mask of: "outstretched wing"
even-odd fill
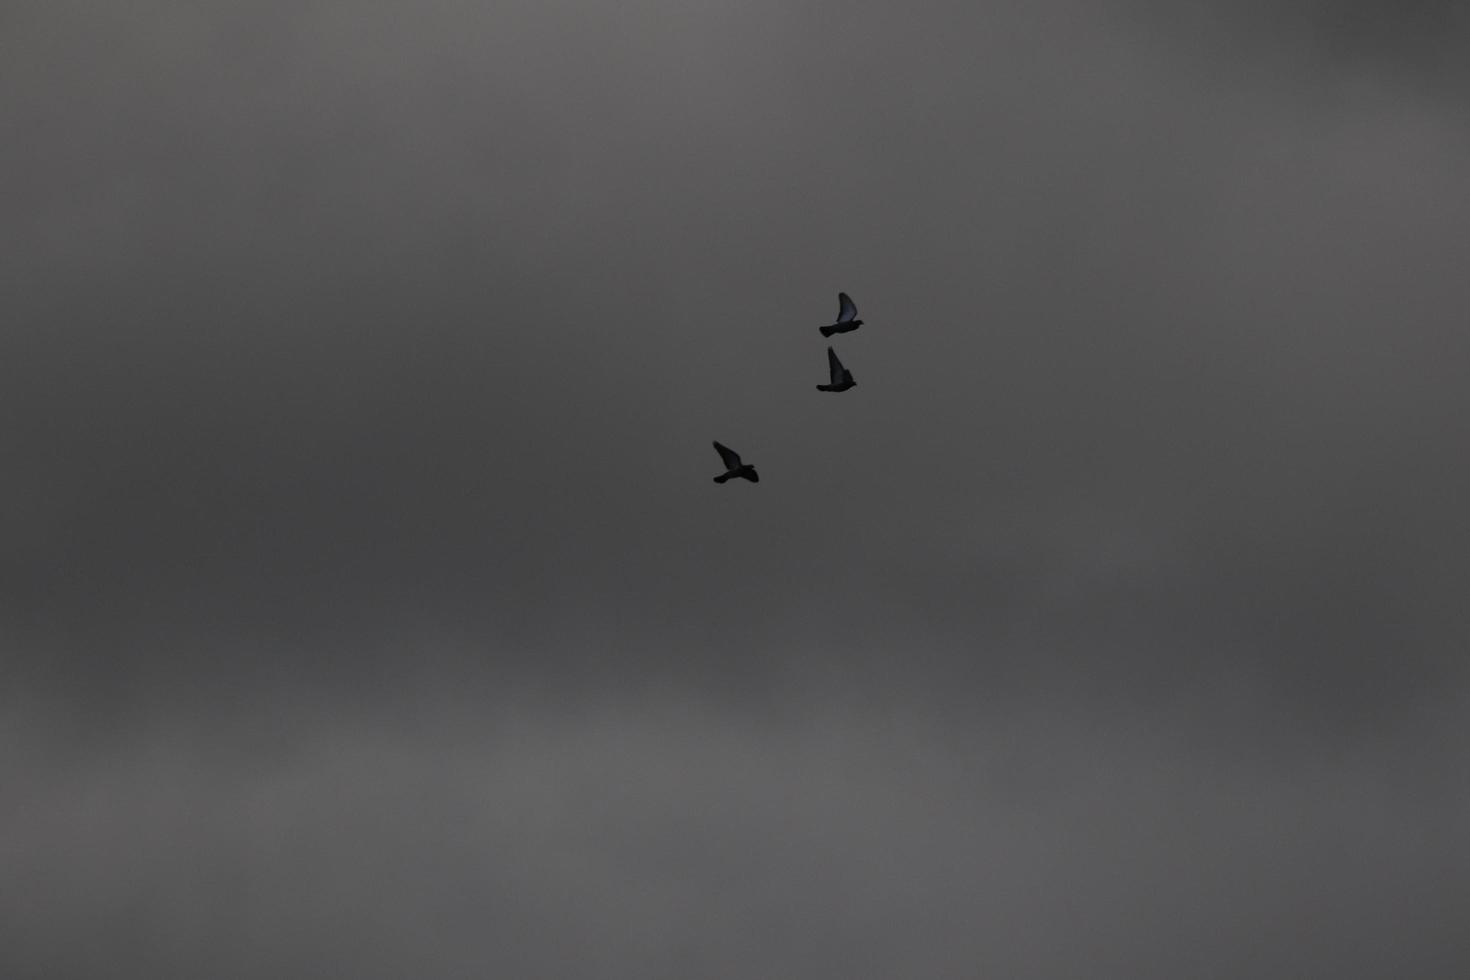
[[[717,441],[712,444],[720,456],[727,469],[734,469],[741,466],[741,460],[739,455]]]
[[[830,345],[827,349],[829,368],[830,384],[837,385],[841,383],[843,379],[844,369],[833,348]]]
[[[857,312],[855,305],[849,296],[844,292],[839,292],[839,314],[836,322],[841,323],[846,323],[856,318]]]

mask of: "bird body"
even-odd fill
[[[845,333],[855,330],[865,322],[857,318],[857,311],[855,305],[849,296],[844,292],[839,292],[839,314],[836,321],[832,324],[820,327],[819,330],[824,337],[829,337],[836,333]]]
[[[844,392],[855,386],[855,381],[851,372],[842,365],[833,348],[829,346],[827,350],[830,380],[828,384],[816,386],[817,390],[829,392]]]
[[[713,478],[715,483],[722,484],[733,478],[742,478],[754,483],[759,481],[759,477],[753,465],[743,463],[739,454],[715,441],[713,445],[726,467],[726,472]]]

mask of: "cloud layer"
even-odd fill
[[[5,667],[0,974],[421,975],[1453,976],[1465,971],[1450,925],[1466,901],[1465,798],[1445,776],[1464,767],[1466,533],[1465,388],[1470,136],[1463,114],[1466,21],[1450,4],[885,4],[439,3],[49,6],[0,15],[0,179],[11,203],[0,239],[6,329],[0,336],[0,664]],[[837,345],[860,387],[822,398],[824,323],[844,288],[868,323]],[[760,467],[761,485],[714,487],[717,438]]]

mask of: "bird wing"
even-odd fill
[[[830,383],[834,385],[841,384],[843,377],[844,369],[833,348],[829,346],[827,351],[829,366]]]
[[[734,469],[741,466],[741,460],[739,455],[717,441],[712,444],[720,456],[727,469]]]
[[[841,323],[849,322],[857,317],[857,311],[855,305],[850,297],[844,292],[839,292],[839,314],[836,322]]]

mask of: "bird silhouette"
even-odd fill
[[[833,348],[829,346],[827,350],[830,378],[830,383],[816,386],[817,390],[831,392],[844,392],[855,386],[855,381],[851,372],[842,365]]]
[[[733,478],[744,478],[754,483],[759,481],[759,477],[753,465],[743,463],[739,454],[715,440],[714,445],[728,471],[713,478],[715,483],[722,484]]]
[[[820,327],[819,330],[824,337],[829,337],[835,333],[845,333],[855,330],[862,325],[864,321],[857,318],[857,311],[855,305],[849,296],[844,292],[839,292],[839,315],[833,324]]]

